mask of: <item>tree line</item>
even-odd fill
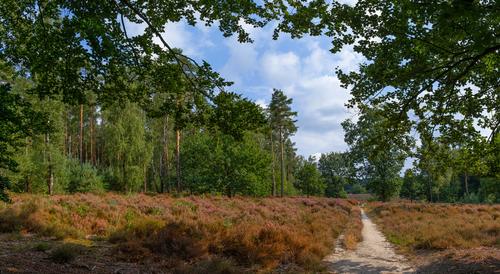
[[[35,189],[44,185],[47,192],[79,191],[81,185],[107,184],[104,188],[131,191],[142,189],[198,191],[188,176],[189,157],[182,157],[183,152],[196,153],[195,145],[210,152],[211,163],[199,168],[214,170],[208,178],[216,183],[218,191],[231,195],[239,193],[229,181],[243,176],[250,185],[265,174],[241,164],[252,154],[266,153],[255,164],[270,167],[265,189],[274,194],[291,193],[295,190],[310,193],[327,191],[341,196],[344,190],[367,188],[385,201],[400,194],[415,199],[434,201],[478,200],[497,201],[500,175],[499,166],[500,99],[498,71],[500,58],[498,7],[496,1],[435,1],[427,4],[389,0],[360,0],[351,5],[333,1],[237,1],[222,5],[219,1],[154,1],[117,0],[92,2],[64,0],[47,1],[31,0],[5,0],[0,2],[0,197],[5,198],[5,188]],[[349,168],[325,167],[325,163],[346,166],[324,156],[318,160],[297,158],[290,137],[296,129],[281,116],[273,116],[239,95],[226,90],[232,86],[205,62],[198,62],[169,45],[162,35],[166,24],[183,20],[190,24],[216,25],[224,36],[236,35],[243,44],[253,41],[241,22],[259,29],[272,23],[274,40],[284,33],[298,39],[305,35],[329,37],[332,41],[331,53],[337,53],[347,45],[366,58],[355,71],[335,70],[343,87],[351,89],[351,99],[346,106],[358,112],[358,119],[343,123],[348,151],[329,158],[343,158]],[[131,37],[127,32],[128,22],[145,25],[144,33]],[[416,159],[413,170],[401,180],[401,168],[409,157]],[[86,178],[109,178],[88,180],[96,183],[81,183]],[[283,113],[293,117],[293,111],[285,108]]]

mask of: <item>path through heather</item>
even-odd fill
[[[361,208],[361,216],[363,224],[362,233],[363,240],[358,245],[356,250],[351,251],[343,249],[339,240],[335,249],[334,253],[324,259],[327,264],[331,273],[415,273],[404,257],[395,253],[393,248],[376,226],[368,217]]]

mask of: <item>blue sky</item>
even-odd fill
[[[298,112],[298,131],[293,138],[299,154],[306,156],[333,151],[343,151],[347,148],[343,140],[343,131],[340,124],[345,119],[355,117],[355,112],[346,108],[344,105],[350,97],[349,91],[340,87],[340,83],[334,73],[335,66],[347,70],[355,70],[363,59],[350,48],[345,48],[339,53],[335,54],[330,53],[331,43],[327,37],[305,37],[299,40],[294,40],[284,34],[277,40],[272,40],[273,25],[261,29],[243,25],[255,43],[240,44],[235,37],[224,38],[216,27],[207,27],[201,24],[193,27],[181,22],[167,25],[163,37],[172,46],[183,49],[185,54],[198,60],[206,60],[226,79],[235,83],[229,90],[240,93],[262,105],[269,104],[273,88],[282,89],[289,97],[293,98],[293,109]],[[127,30],[133,35],[142,32],[144,26],[128,23]]]

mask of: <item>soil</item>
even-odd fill
[[[346,250],[341,246],[339,241],[335,249],[335,252],[325,259],[329,270],[333,273],[414,273],[414,269],[402,255],[396,254],[393,247],[386,239],[382,233],[377,229],[375,224],[370,220],[363,210],[361,210],[361,216],[363,225],[362,234],[363,240],[358,245],[355,251]]]

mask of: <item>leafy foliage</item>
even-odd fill
[[[356,176],[359,178],[365,178],[368,182],[367,187],[379,196],[382,200],[386,201],[397,195],[401,186],[401,182],[399,175],[413,141],[409,135],[398,135],[394,136],[391,132],[387,132],[384,126],[387,121],[381,114],[379,110],[374,109],[361,116],[355,125],[350,119],[346,121],[342,124],[346,133],[345,140],[350,149],[350,156],[354,163],[356,168]]]
[[[299,164],[299,168],[297,170],[296,179],[295,185],[297,189],[301,190],[302,193],[308,195],[317,195],[321,196],[325,194],[326,185],[318,169],[314,158],[309,158],[308,160],[304,160]]]
[[[235,140],[230,136],[219,133],[200,133],[193,136],[188,137],[182,149],[182,165],[184,169],[184,180],[190,190],[195,193],[217,193],[226,194],[232,196],[237,194],[242,195],[263,196],[268,194],[270,189],[270,157],[269,153],[260,146],[257,140],[263,137],[256,134],[247,133],[241,141]]]
[[[350,159],[348,153],[330,152],[332,153],[322,154],[318,162],[318,168],[322,175],[326,180],[327,189],[326,187],[326,197],[345,197],[346,195],[344,188],[348,181],[352,181],[352,177],[354,172],[354,168],[353,164]]]

